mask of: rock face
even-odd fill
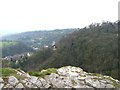
[[[108,76],[104,76],[99,74],[89,73],[88,73],[84,71],[81,68],[77,67],[68,66],[64,67],[57,69],[57,73],[52,73],[49,75],[44,76],[44,78],[34,77],[36,76],[31,76],[27,73],[23,72],[25,71],[20,70],[16,70],[16,72],[19,77],[11,76],[7,77],[9,78],[3,79],[0,77],[0,86],[1,90],[3,88],[50,88],[48,89],[55,88],[72,88],[70,89],[79,88],[90,88],[95,90],[96,89],[98,90],[98,88],[113,88],[117,90],[120,90],[120,82],[118,80],[111,78],[113,77]]]

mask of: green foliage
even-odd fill
[[[40,72],[33,72],[35,71],[29,72],[30,75],[40,77],[44,77],[46,75],[50,75],[52,73],[57,73],[57,69],[53,68],[49,68],[45,70]]]
[[[16,74],[16,71],[14,69],[10,68],[0,68],[0,72],[2,72],[2,76],[5,77]]]
[[[102,77],[103,79],[103,75],[96,73],[89,73],[89,75],[93,76]]]
[[[8,36],[2,37],[3,40],[9,40],[21,42],[25,43],[25,44],[30,46],[31,47],[36,47],[40,48],[44,46],[45,45],[51,45],[53,41],[58,42],[61,38],[67,34],[71,33],[77,30],[78,29],[64,29],[60,30],[56,30],[44,31],[46,30],[42,31],[34,31],[21,33]]]
[[[2,50],[2,57],[8,56],[12,56],[16,54],[20,54],[25,52],[29,52],[33,51],[33,49],[25,44],[20,42],[15,43],[17,44],[11,45],[8,47],[3,47]]]
[[[51,46],[51,45],[53,41],[58,42],[61,38],[67,34],[68,34],[77,30],[79,29],[64,29],[66,30],[62,29],[64,30],[59,30],[43,31],[38,31],[26,32],[18,34],[11,35],[3,37],[2,36],[2,40],[3,42],[4,43],[0,43],[0,49],[2,45],[3,44],[3,46],[8,46],[10,47],[2,47],[3,54],[2,57],[8,56],[12,56],[16,54],[20,54],[26,52],[31,52],[35,51],[33,49],[33,47],[37,48],[41,48],[45,45]],[[13,43],[13,42],[17,42],[18,43]]]
[[[13,46],[17,44],[17,42],[13,41],[0,41],[0,47],[6,47]]]
[[[25,79],[25,76],[22,76],[18,75],[16,71],[14,70],[16,69],[10,68],[0,68],[0,72],[2,72],[2,77],[5,81],[7,77],[8,79],[8,76],[15,76],[17,78],[21,79]]]

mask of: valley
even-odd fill
[[[5,57],[10,56],[14,56],[16,54],[21,54],[25,52],[28,53],[34,52],[34,51],[42,49],[43,47],[47,47],[46,48],[50,46],[51,47],[53,42],[57,42],[68,34],[72,33],[73,32],[79,30],[77,29],[62,29],[64,30],[59,30],[43,31],[35,31],[20,33],[7,36],[2,37],[2,42],[0,43],[0,47],[1,45],[3,55],[1,56]]]
[[[105,22],[100,25],[101,24],[92,24],[87,27],[82,28],[73,30],[72,32],[68,30],[68,32],[63,34],[60,33],[62,31],[52,31],[46,32],[50,34],[48,34],[41,36],[38,33],[38,35],[33,38],[34,35],[32,33],[31,38],[26,38],[25,37],[26,35],[21,36],[21,38],[25,38],[26,39],[17,39],[12,41],[21,41],[21,43],[25,42],[24,44],[30,47],[33,47],[38,48],[40,49],[31,51],[33,55],[28,56],[26,55],[21,58],[10,61],[8,60],[2,60],[3,62],[2,64],[4,69],[5,68],[11,67],[16,69],[19,68],[27,72],[38,71],[49,68],[59,68],[61,67],[70,65],[71,66],[75,66],[83,68],[85,71],[93,73],[100,73],[100,74],[112,76],[114,78],[120,80],[119,73],[120,72],[118,54],[118,22],[110,23],[112,22]],[[23,45],[20,45],[18,49],[17,47],[17,50],[24,50],[27,48],[20,47]],[[38,43],[42,43],[40,47],[38,44]],[[36,45],[35,43],[37,40],[37,43]],[[38,37],[40,41],[38,41]],[[13,50],[16,48],[14,47],[15,48],[11,50]],[[24,51],[26,52],[30,51],[28,50],[29,51]],[[31,33],[30,31],[29,35]],[[50,33],[53,32],[55,33]],[[56,37],[58,36],[59,38]],[[52,45],[53,43],[53,47]]]

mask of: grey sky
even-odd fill
[[[27,31],[42,30],[62,29],[65,28],[81,28],[95,22],[100,23],[102,20],[107,21],[116,21],[118,18],[118,1],[120,0],[0,0],[0,35],[4,35],[10,33]]]

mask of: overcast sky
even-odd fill
[[[99,23],[104,20],[105,21],[110,21],[112,22],[117,20],[118,18],[118,1],[120,0],[0,0],[0,35],[3,35],[11,33],[22,32],[26,31],[43,30],[61,29],[66,28],[81,28],[95,22]]]

